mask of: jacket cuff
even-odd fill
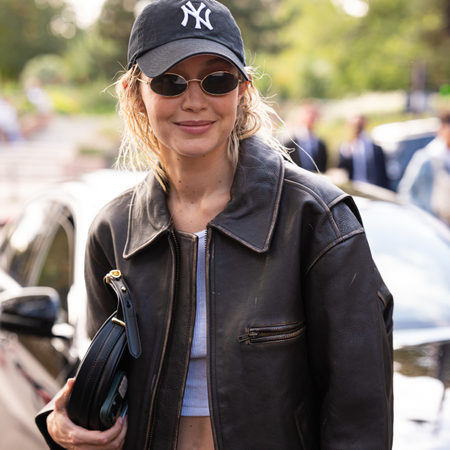
[[[35,416],[35,422],[39,430],[43,436],[47,444],[51,450],[63,450],[65,449],[55,442],[51,437],[48,431],[47,424],[47,418],[54,409],[54,401],[53,399]]]

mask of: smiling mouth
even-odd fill
[[[181,130],[187,133],[194,134],[201,134],[207,131],[212,127],[215,122],[213,121],[202,120],[200,121],[189,121],[175,122],[175,125]]]

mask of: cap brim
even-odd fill
[[[223,45],[213,41],[202,39],[189,38],[173,41],[151,50],[138,57],[136,61],[139,67],[146,76],[153,78],[164,73],[174,66],[187,58],[199,55],[206,54],[216,55],[224,58],[231,62],[239,70],[246,80],[250,80],[242,63],[236,55],[229,49]]]

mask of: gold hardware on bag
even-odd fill
[[[126,324],[122,321],[114,317],[114,318],[111,319],[112,322],[120,325],[126,328]]]
[[[110,281],[111,276],[112,277],[116,279],[120,279],[122,275],[120,270],[115,269],[115,270],[110,271],[106,276],[106,281],[109,285]]]

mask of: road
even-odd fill
[[[75,117],[55,116],[46,128],[35,133],[29,140],[10,144],[0,144],[0,226],[11,219],[26,199],[47,184],[73,177],[83,172],[88,172],[105,167],[107,164],[103,157],[81,156],[78,151],[81,146],[93,143],[92,147],[95,147],[95,143],[102,139],[102,119],[94,117]]]

